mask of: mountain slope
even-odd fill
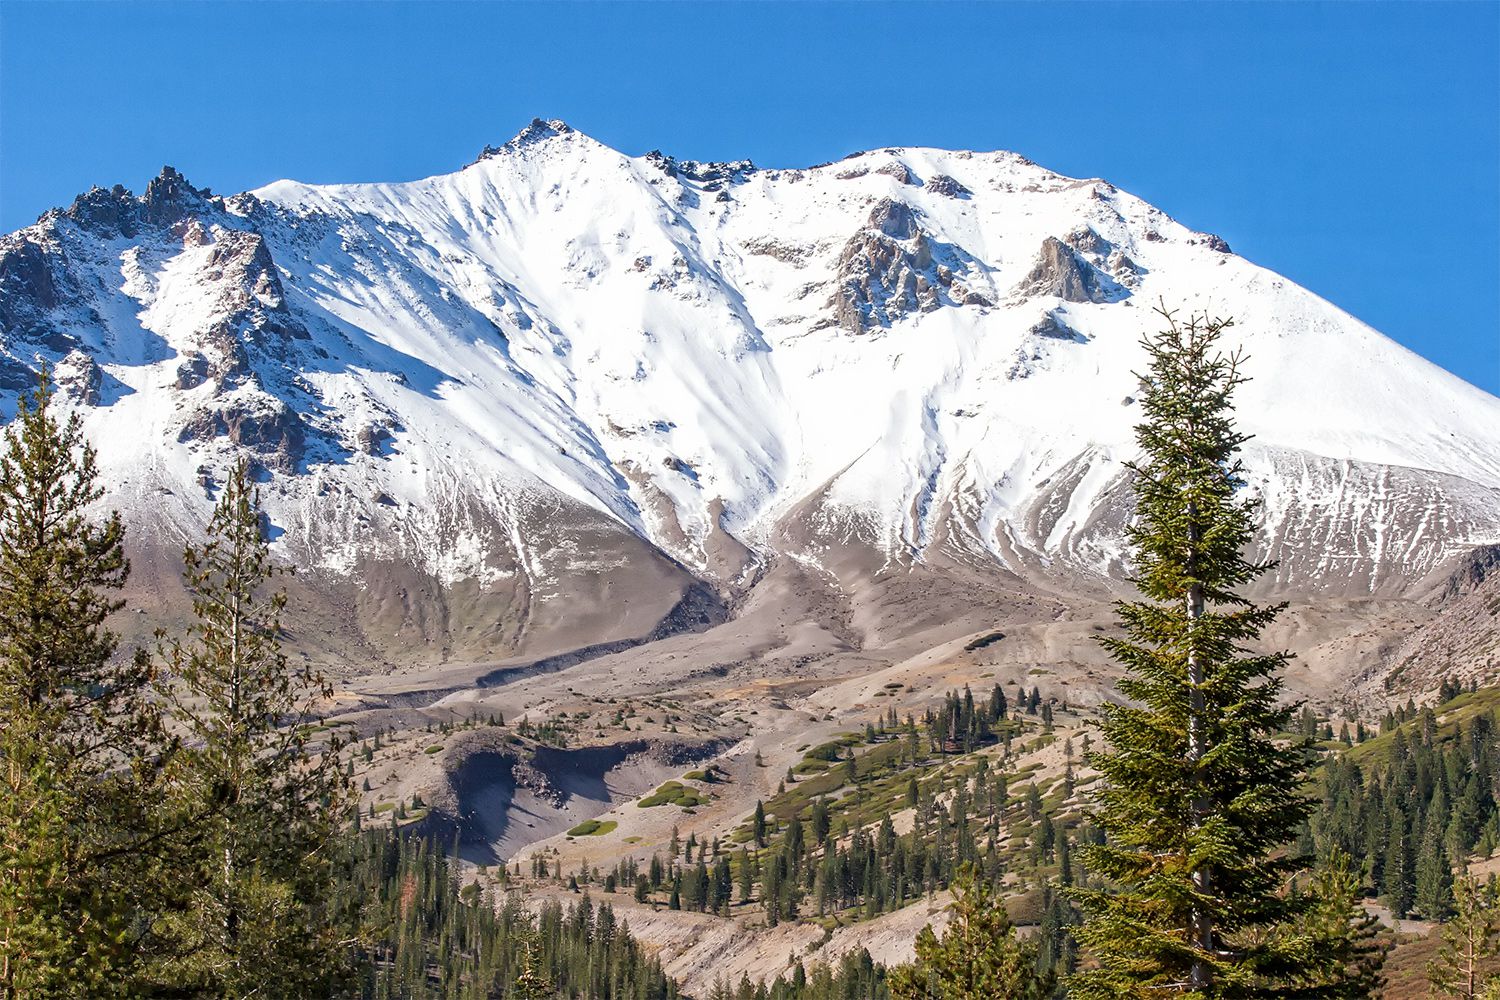
[[[779,557],[812,566],[853,601],[906,575],[1021,582],[1055,591],[1105,593],[1122,577],[1138,346],[1156,301],[1235,317],[1253,379],[1240,398],[1251,486],[1267,500],[1261,548],[1281,563],[1270,586],[1343,598],[1396,594],[1474,545],[1500,542],[1500,401],[1441,371],[1320,299],[1103,181],[1066,179],[1013,154],[891,148],[800,171],[625,156],[558,122],[539,121],[458,172],[409,183],[313,186],[286,181],[221,199],[165,169],[141,197],[99,188],[0,242],[0,388],[10,400],[45,357],[84,416],[142,550],[137,576],[168,597],[175,549],[205,521],[217,479],[238,453],[256,459],[278,547],[301,565],[325,615],[315,627],[349,658],[496,659],[650,635],[675,610],[671,628],[706,627]]]

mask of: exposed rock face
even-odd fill
[[[1031,327],[1029,332],[1034,335],[1051,339],[1079,342],[1086,342],[1087,338],[1069,326],[1057,310],[1051,310],[1036,324]]]
[[[947,174],[936,174],[927,180],[925,187],[928,191],[945,197],[958,199],[971,197],[971,190]]]
[[[556,119],[548,120],[535,118],[508,143],[498,147],[486,145],[474,162],[479,162],[483,160],[545,141],[551,138],[573,134],[574,130],[565,122]]]
[[[1120,250],[1116,249],[1111,251],[1105,261],[1105,265],[1110,275],[1118,282],[1126,288],[1135,288],[1139,283],[1144,271],[1137,262]]]
[[[1086,260],[1072,247],[1054,237],[1048,237],[1043,244],[1033,269],[1017,286],[1017,293],[1024,296],[1055,296],[1067,302],[1098,303],[1112,301],[1120,297],[1123,290]]]
[[[83,405],[94,406],[99,404],[102,381],[102,370],[90,355],[80,350],[74,349],[58,362],[54,371],[54,380],[59,390],[67,397]]]
[[[215,207],[210,190],[194,188],[180,173],[170,166],[164,166],[160,174],[148,183],[145,194],[141,202],[140,215],[142,221],[149,225],[169,226],[198,213],[208,211]]]
[[[894,178],[899,183],[905,185],[912,185],[916,184],[916,178],[905,164],[898,160],[894,160],[881,166],[874,171],[877,173]]]
[[[64,298],[54,274],[54,252],[38,243],[6,237],[0,241],[0,330],[10,342],[45,335],[51,328],[46,314],[63,303]]]
[[[1436,617],[1418,627],[1391,653],[1382,686],[1386,692],[1426,694],[1448,679],[1488,686],[1500,680],[1500,546],[1482,546],[1462,559],[1439,593],[1442,609]]]
[[[102,234],[132,237],[137,233],[141,203],[126,189],[118,184],[107,190],[96,186],[78,198],[62,214],[76,222],[84,229]]]
[[[659,150],[652,150],[646,154],[646,159],[669,177],[680,177],[701,184],[705,190],[720,191],[725,185],[742,179],[755,171],[757,167],[749,160],[722,162],[703,162],[691,160],[679,160],[663,153]]]
[[[216,376],[220,374],[211,368],[209,360],[201,354],[191,352],[177,367],[174,385],[177,389],[185,390],[195,388],[208,380],[211,374]]]
[[[880,200],[872,210],[868,220],[868,227],[886,236],[899,240],[908,240],[918,235],[919,229],[912,211],[907,204],[887,198]]]
[[[1098,233],[1092,226],[1085,225],[1076,228],[1067,235],[1063,242],[1076,251],[1092,259],[1099,259],[1110,253],[1114,249],[1112,244]]]
[[[212,407],[197,411],[186,420],[179,433],[179,441],[206,441],[223,436],[240,448],[252,453],[268,468],[283,472],[294,472],[304,456],[305,432],[301,419],[281,400],[262,396],[230,397]]]
[[[822,325],[833,325],[858,335],[914,312],[930,312],[944,305],[992,305],[991,298],[965,283],[973,269],[968,258],[955,246],[938,243],[922,230],[909,205],[884,198],[872,208],[866,227],[844,246],[837,264],[838,288],[830,302],[834,318]]]
[[[385,453],[387,444],[394,439],[390,429],[380,424],[370,424],[361,427],[357,434],[357,445],[364,454],[375,456]]]
[[[1448,576],[1432,598],[1432,603],[1442,606],[1480,589],[1487,581],[1500,576],[1500,545],[1487,545],[1475,548],[1459,560],[1458,564]]]

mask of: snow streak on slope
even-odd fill
[[[37,354],[59,360],[135,516],[192,534],[231,455],[249,452],[263,465],[277,540],[301,561],[346,575],[371,557],[414,566],[442,587],[469,581],[523,604],[564,596],[581,578],[661,552],[688,574],[730,587],[770,551],[827,561],[834,549],[863,548],[888,569],[930,559],[936,546],[1016,572],[1121,573],[1138,368],[1154,302],[1234,316],[1253,380],[1240,397],[1252,486],[1266,499],[1264,552],[1282,560],[1283,583],[1353,594],[1396,591],[1471,544],[1500,541],[1500,402],[1434,367],[1317,297],[1103,181],[1066,179],[1013,154],[891,148],[800,171],[625,156],[557,122],[539,122],[458,172],[409,183],[313,186],[287,181],[222,200],[165,171],[143,198],[97,190],[0,243],[0,329],[8,355],[0,386],[13,394]]]

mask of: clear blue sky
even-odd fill
[[[536,117],[557,117],[630,154],[657,147],[683,157],[802,166],[885,144],[1012,149],[1064,174],[1105,177],[1194,227],[1223,234],[1237,252],[1289,276],[1473,383],[1500,394],[1500,4],[1483,0],[1459,3],[679,4],[97,4],[0,2],[0,227],[9,232],[94,184],[123,183],[137,191],[167,162],[198,184],[227,194],[286,176],[313,182],[408,179],[455,169]]]

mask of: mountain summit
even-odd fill
[[[752,607],[779,566],[795,566],[842,596],[847,643],[902,626],[906,580],[946,581],[956,595],[990,584],[1044,593],[1108,593],[1121,586],[1141,337],[1157,303],[1234,317],[1251,378],[1241,397],[1249,486],[1265,500],[1259,554],[1280,563],[1269,586],[1341,599],[1399,596],[1476,545],[1500,542],[1500,401],[1429,364],[1323,300],[1103,180],[1065,178],[1012,153],[891,147],[800,170],[626,156],[557,121],[537,121],[455,173],[405,183],[314,186],[288,181],[221,198],[166,167],[141,196],[99,187],[0,241],[0,389],[11,402],[44,360],[81,414],[136,543],[138,584],[167,592],[181,541],[200,532],[227,467],[241,455],[255,462],[277,549],[307,570],[301,585],[319,593],[327,643],[351,657],[501,659],[705,627]],[[937,622],[942,609],[929,601],[905,626]]]

